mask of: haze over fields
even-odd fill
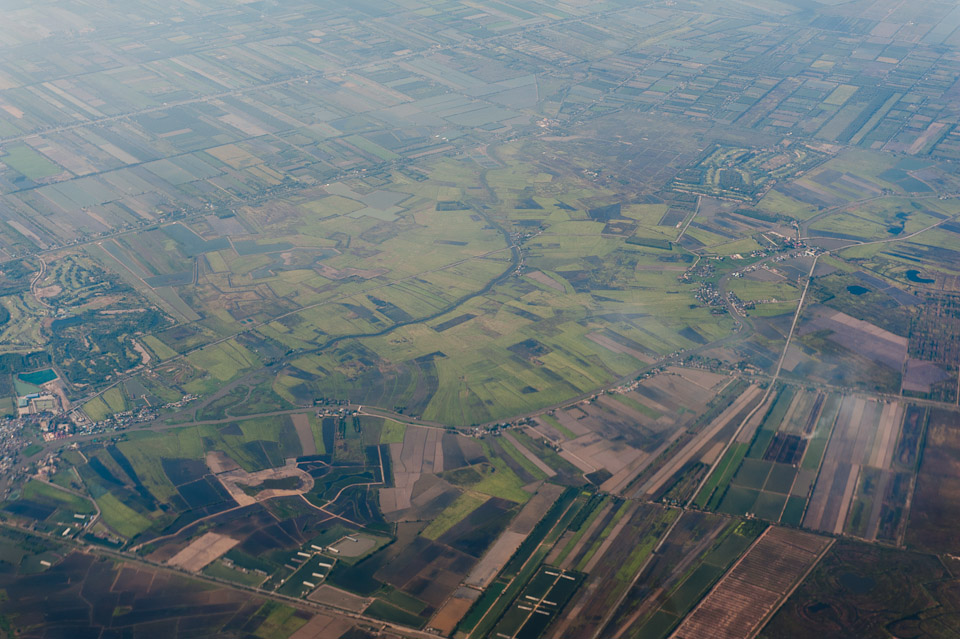
[[[0,638],[123,637],[570,639],[958,637],[960,487],[960,7],[941,0],[438,0],[111,2],[103,0],[6,0],[0,25]]]

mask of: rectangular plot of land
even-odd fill
[[[240,541],[217,533],[209,532],[194,541],[170,559],[168,565],[176,566],[192,571],[199,571],[237,545]]]
[[[625,353],[644,363],[652,363],[654,360],[647,354],[635,348],[619,343],[610,337],[601,333],[595,332],[586,335],[587,339],[615,353]]]
[[[444,636],[448,636],[453,633],[459,623],[469,610],[479,595],[478,591],[465,588],[455,594],[441,607],[430,621],[429,626],[436,629]]]
[[[540,470],[549,477],[555,476],[556,472],[548,465],[540,459],[531,451],[510,434],[508,433],[504,433],[503,437],[509,441],[519,452]]]
[[[438,472],[442,471],[442,450],[440,433],[435,429],[410,426],[406,428],[403,442],[390,444],[390,454],[393,465],[394,487],[384,488],[380,490],[381,506],[384,513],[389,513],[410,508],[413,487],[423,473]],[[436,458],[439,449],[441,460]]]
[[[903,416],[904,406],[898,403],[886,403],[854,397],[845,397],[842,401],[833,432],[803,522],[804,527],[838,534],[844,531],[856,492],[859,476],[866,469],[890,470]],[[883,499],[877,499],[867,518],[871,522],[879,518]]]
[[[763,621],[774,611],[796,583],[812,569],[832,543],[833,540],[806,533],[771,526],[743,557],[718,583],[672,635],[673,639],[745,639],[755,635]]]
[[[563,492],[563,487],[551,484],[543,484],[538,491],[524,506],[505,531],[500,535],[466,577],[464,584],[478,588],[485,588],[506,564],[517,549]]]
[[[534,271],[526,274],[532,279],[555,290],[562,292],[564,289],[563,284],[557,281],[547,274],[541,271]]]
[[[317,454],[316,446],[308,415],[301,413],[291,415],[291,420],[294,426],[301,445],[304,456],[309,456]]]
[[[352,623],[349,619],[322,614],[318,614],[293,634],[289,639],[308,639],[331,638],[339,637],[352,627]]]
[[[358,557],[363,555],[375,548],[377,544],[377,540],[363,535],[353,535],[344,537],[329,546],[328,549],[338,555],[346,557]]]
[[[579,418],[586,416],[581,410],[572,408],[561,410],[557,410],[554,414],[554,416],[560,424],[566,428],[576,436],[583,436],[592,432],[589,428],[580,423]]]
[[[326,584],[322,585],[307,597],[309,600],[354,612],[361,612],[370,602],[370,600]]]
[[[830,309],[816,308],[813,318],[800,331],[801,335],[820,330],[831,330],[829,339],[854,352],[899,371],[907,356],[907,339],[863,320],[859,320],[841,312]]]
[[[569,572],[544,564],[512,604],[494,629],[491,636],[510,639],[532,639],[540,636],[543,631],[558,614],[584,577],[581,573]]]
[[[640,488],[637,494],[653,495],[662,489],[673,476],[708,445],[710,440],[730,424],[754,403],[759,401],[762,392],[758,385],[752,385],[735,401],[695,437],[691,439],[677,455]]]
[[[466,585],[482,589],[488,586],[518,548],[528,534],[506,530],[488,550],[481,560],[474,567],[464,581]]]

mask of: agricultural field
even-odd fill
[[[693,638],[707,635],[732,639],[754,635],[760,625],[779,603],[819,560],[832,544],[831,539],[771,526],[766,530],[744,556],[718,583],[679,626],[673,636],[679,638]]]
[[[2,510],[10,515],[24,517],[35,521],[38,529],[57,534],[69,534],[86,526],[95,517],[96,507],[91,500],[82,496],[73,490],[37,480],[31,480],[24,485],[19,497],[4,504]]]
[[[859,636],[878,636],[877,632],[928,637],[949,637],[956,633],[957,608],[955,602],[948,594],[956,585],[952,562],[946,565],[932,556],[849,542],[837,542],[827,553],[823,560],[757,636],[772,639],[801,636],[844,637],[854,633]]]
[[[214,584],[197,582],[186,577],[153,568],[96,556],[67,547],[56,546],[41,553],[40,548],[50,548],[49,543],[23,533],[4,531],[0,536],[0,550],[5,565],[2,586],[7,595],[0,606],[6,629],[27,637],[40,637],[49,632],[76,633],[78,628],[89,628],[91,632],[123,633],[158,632],[170,637],[185,637],[200,633],[206,635],[242,632],[262,638],[289,637],[304,627],[326,632],[325,637],[367,636],[364,625],[335,614],[297,608]],[[97,602],[98,614],[88,615],[90,600]],[[397,639],[401,635],[381,635]]]
[[[924,409],[898,403],[872,401],[851,395],[839,395],[784,385],[774,393],[762,412],[749,423],[699,493],[694,503],[731,514],[750,516],[787,525],[897,544],[902,543],[910,494],[916,476],[919,440],[926,418]]]
[[[766,410],[758,424],[751,422],[729,450],[715,475],[698,496],[698,503],[714,507],[724,512],[742,514],[750,513],[769,521],[798,524],[821,463],[821,459],[837,418],[839,399],[822,393],[809,393],[785,385],[763,406]]]
[[[616,603],[631,588],[633,575],[645,566],[662,537],[680,513],[659,506],[614,500],[597,500],[586,518],[578,517],[577,526],[570,526],[570,533],[560,539],[561,549],[555,560],[561,568],[580,570],[589,575],[582,590],[571,603],[569,608],[550,631],[548,637],[566,636],[601,626]]]
[[[339,116],[335,147],[294,126],[297,117],[279,115],[313,93],[297,87],[282,109],[263,96],[250,103],[217,100],[215,123],[197,124],[194,104],[137,117],[134,126],[159,145],[143,167],[130,168],[138,153],[104,133],[97,162],[72,160],[94,137],[10,150],[8,165],[66,212],[78,204],[92,220],[74,220],[74,229],[117,228],[139,216],[141,229],[85,245],[68,264],[50,263],[50,276],[33,287],[43,305],[78,259],[104,267],[175,327],[149,326],[143,339],[111,344],[126,359],[112,364],[116,372],[130,371],[136,354],[147,367],[185,355],[157,372],[167,392],[206,395],[293,350],[310,352],[275,371],[270,394],[274,404],[302,405],[315,395],[350,397],[458,426],[500,419],[601,387],[675,349],[688,348],[729,335],[731,321],[692,302],[697,289],[675,280],[698,255],[755,256],[775,249],[795,218],[786,200],[823,207],[871,198],[870,206],[818,217],[805,232],[843,236],[845,226],[879,225],[878,237],[909,234],[956,212],[950,202],[910,199],[948,185],[950,175],[937,160],[890,161],[882,154],[864,149],[839,152],[830,144],[775,141],[787,119],[759,115],[777,99],[794,108],[817,95],[824,113],[840,112],[807,133],[826,141],[835,127],[858,140],[897,109],[904,92],[875,93],[841,81],[805,88],[806,97],[775,93],[734,117],[740,128],[701,151],[688,136],[711,137],[707,124],[637,117],[630,133],[616,136],[622,148],[600,151],[582,140],[616,131],[623,116],[590,120],[580,136],[531,139],[490,148],[466,161],[435,158],[427,149],[462,144],[443,140],[423,145],[422,130],[401,145],[351,121],[356,91],[386,109],[422,107],[451,126],[511,129],[551,100],[465,110],[458,92],[473,85],[460,70],[438,85],[438,68],[465,62],[425,58],[402,70],[390,66],[356,76],[324,103]],[[799,292],[787,281],[740,280],[727,291],[750,303],[781,305]],[[343,168],[406,157],[416,160],[417,170],[380,165],[370,176],[304,180],[306,167]],[[138,198],[176,200],[206,205],[208,213],[158,223]],[[633,166],[638,175],[618,181],[593,172],[606,153]],[[486,78],[499,77],[520,95],[528,78],[485,60]],[[929,366],[913,365],[906,390],[946,382]],[[29,235],[52,247],[59,231],[15,221]],[[155,104],[134,87],[116,105]],[[100,419],[117,411],[94,398],[87,412]],[[511,232],[533,234],[518,251],[505,241]],[[438,111],[419,102],[442,96],[450,102]],[[403,258],[412,246],[420,247],[415,271]],[[244,206],[223,207],[223,192],[246,201]],[[398,86],[431,86],[427,94],[405,94]],[[126,200],[101,199],[112,188],[126,191]],[[480,338],[489,348],[465,352],[462,346]],[[522,279],[504,279],[523,257]],[[638,139],[649,150],[638,154],[626,148]],[[648,95],[670,95],[671,80]],[[718,197],[751,200],[739,208]],[[332,152],[345,154],[342,161],[322,160]],[[271,135],[294,146],[283,152]],[[851,115],[873,105],[865,119]],[[824,73],[833,66],[810,62]],[[746,145],[751,135],[762,148]]]
[[[907,416],[906,429],[908,422],[914,432],[921,432],[926,427],[921,453],[915,450],[909,450],[914,460],[918,454],[922,454],[909,522],[907,528],[906,543],[913,548],[936,553],[952,553],[956,545],[956,538],[950,531],[952,518],[957,506],[952,500],[943,498],[956,486],[959,475],[953,453],[957,448],[958,424],[955,413],[934,409],[930,411],[915,409]]]
[[[584,576],[578,573],[572,573],[546,565],[542,565],[520,593],[510,609],[506,612],[492,632],[499,637],[537,637],[550,624],[578,587]]]
[[[808,311],[798,329],[797,349],[791,353],[788,374],[794,378],[812,378],[823,383],[844,386],[859,386],[879,392],[898,392],[903,383],[902,374],[907,357],[908,339],[868,321],[826,307],[812,306]]]
[[[352,494],[350,487],[383,484],[383,466],[378,447],[380,419],[337,424],[333,419],[323,425],[331,453],[303,456],[305,445],[316,450],[313,432],[298,431],[292,418],[284,415],[274,418],[257,418],[204,426],[189,426],[156,432],[132,433],[106,446],[95,444],[78,449],[70,472],[76,473],[78,489],[95,502],[98,516],[89,531],[90,537],[142,545],[152,539],[191,534],[197,523],[254,504],[281,497],[296,496],[319,508],[343,496],[345,509],[369,510],[369,494]],[[93,507],[72,489],[68,492],[38,482],[7,507],[12,514],[40,521],[55,520],[64,505],[56,506],[51,500],[75,503],[75,513],[89,515]]]
[[[897,451],[897,442],[910,443],[910,437],[901,438],[899,431],[904,422],[905,407],[896,403],[884,404],[847,396],[841,403],[832,436],[826,451],[803,521],[805,527],[826,532],[844,532],[873,541],[881,536],[889,541],[898,542],[902,530],[901,519],[905,510],[914,468],[895,468],[895,459],[905,454],[908,460],[912,452]]]
[[[704,371],[671,368],[638,383],[635,387],[601,395],[591,401],[553,410],[538,416],[528,428],[528,432],[552,443],[561,458],[581,471],[586,478],[606,492],[634,496],[642,494],[662,494],[674,472],[687,469],[688,458],[716,434],[717,427],[701,430],[715,415],[730,404],[741,389],[729,378]],[[674,459],[667,468],[661,466],[684,445],[692,451],[678,462]],[[692,431],[701,431],[691,439]]]
[[[677,525],[661,543],[652,559],[644,568],[623,603],[611,620],[606,630],[616,636],[657,638],[671,636],[671,632],[720,578],[746,551],[763,531],[765,525],[755,522],[728,522],[718,517],[690,513],[684,515]]]
[[[960,100],[960,10],[945,0],[582,2],[532,0],[227,3],[209,0],[159,7],[137,0],[125,7],[9,0],[0,37],[0,635],[40,639],[58,636],[228,636],[291,639],[437,636],[478,639],[854,636],[954,636],[955,523],[960,510]]]
[[[268,211],[252,207],[238,211],[228,225],[177,222],[92,245],[89,254],[117,273],[117,281],[136,289],[163,320],[127,347],[159,375],[159,383],[186,394],[207,395],[293,350],[303,353],[278,370],[271,391],[291,405],[305,404],[310,397],[348,397],[460,426],[508,416],[600,387],[676,349],[688,348],[727,335],[728,324],[692,302],[695,284],[676,282],[665,264],[689,262],[693,257],[667,241],[678,234],[638,211],[627,211],[618,203],[595,207],[595,202],[617,200],[617,193],[573,179],[540,183],[535,193],[516,183],[519,174],[537,175],[533,158],[548,152],[539,144],[518,144],[498,149],[499,169],[481,172],[448,160],[434,164],[427,181],[411,183],[399,173],[392,182],[372,191],[358,183],[338,183],[292,197]],[[525,210],[485,204],[480,215],[472,209],[442,210],[439,190],[445,173],[472,182],[477,201],[510,202],[522,196],[553,201],[535,217]],[[529,277],[506,278],[520,256],[503,242],[510,229],[540,230],[522,249]],[[638,232],[665,235],[667,244],[628,242],[599,222],[618,219]],[[94,400],[88,411],[97,418],[118,412]],[[465,385],[466,401],[453,402],[453,379]],[[403,258],[415,246],[431,246],[419,251],[416,267]],[[476,337],[489,341],[485,349],[465,349]],[[365,202],[391,211],[385,219],[376,216]],[[129,314],[109,311],[112,318],[141,316],[132,310]],[[496,368],[499,379],[490,381],[483,372]],[[555,324],[549,338],[540,327]]]

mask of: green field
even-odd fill
[[[385,444],[402,443],[406,430],[406,426],[404,423],[386,419],[381,433],[380,443]]]
[[[246,586],[257,587],[264,581],[264,577],[253,572],[241,570],[227,565],[222,560],[218,560],[207,566],[202,572],[211,577],[237,583]]]
[[[132,538],[151,527],[151,521],[122,503],[112,493],[106,493],[96,500],[101,512],[102,521],[111,529],[123,537]]]
[[[110,415],[111,411],[108,405],[100,397],[96,397],[82,405],[83,409],[87,416],[93,421],[101,421]]]
[[[522,503],[530,499],[530,494],[522,489],[523,483],[504,461],[490,453],[489,446],[484,446],[491,466],[482,468],[479,473],[481,477],[479,481],[469,486],[470,490],[488,495]]]
[[[18,171],[27,177],[35,180],[59,174],[64,170],[25,144],[5,148],[5,154],[0,156],[0,160],[12,168]]]
[[[436,539],[488,500],[487,496],[470,492],[466,492],[461,495],[422,531],[421,535],[428,539]]]
[[[274,602],[269,602],[261,609],[261,613],[266,613],[266,617],[257,629],[254,634],[262,639],[272,639],[276,637],[288,637],[305,624],[307,619],[295,614],[297,612],[295,608]]]
[[[21,495],[24,499],[51,502],[80,514],[85,514],[93,512],[93,508],[89,501],[72,494],[41,481],[31,480],[24,485]]]

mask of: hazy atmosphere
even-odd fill
[[[947,0],[190,0],[0,0],[0,639],[430,639],[910,639],[960,637],[960,8]]]

